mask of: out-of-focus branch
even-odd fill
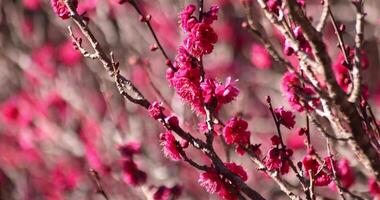
[[[328,17],[328,12],[330,3],[329,0],[322,0],[321,3],[323,4],[323,8],[321,16],[319,22],[316,27],[316,30],[321,33],[322,33],[326,25]]]
[[[106,192],[105,192],[101,183],[100,177],[97,171],[93,169],[89,169],[89,173],[92,179],[96,186],[97,192],[97,193],[101,194],[104,198],[104,199],[109,200],[109,198]]]
[[[337,176],[337,173],[335,169],[335,165],[333,161],[333,156],[331,151],[331,147],[330,140],[327,136],[326,138],[326,144],[328,156],[332,171],[333,179],[338,189],[339,194],[341,199],[345,200],[345,197],[342,190],[340,186],[341,185],[339,180]]]
[[[363,10],[363,4],[364,4],[362,0],[356,0],[352,1],[356,9],[356,24],[355,28],[356,32],[355,39],[355,53],[354,64],[351,72],[352,76],[352,90],[348,99],[349,102],[355,102],[360,98],[361,94],[361,51],[363,43],[364,33],[364,22],[365,14]]]
[[[317,93],[319,95],[323,98],[327,98],[327,95],[325,91],[321,90],[320,89],[319,81],[316,79],[314,73],[305,62],[305,64],[301,64],[301,66],[307,76],[307,78],[304,77],[299,74],[301,73],[296,72],[292,65],[285,59],[283,58],[279,52],[275,49],[273,44],[264,33],[263,33],[258,30],[263,30],[263,28],[260,23],[255,23],[253,19],[252,12],[252,2],[248,1],[243,1],[243,5],[245,9],[245,12],[247,20],[247,28],[257,37],[267,50],[268,52],[275,61],[278,62],[288,69],[287,70],[291,72],[295,72],[298,78],[307,84],[313,87],[313,88]]]
[[[380,161],[379,156],[376,150],[372,145],[366,131],[363,126],[361,117],[356,108],[355,104],[348,102],[344,91],[339,86],[336,81],[330,66],[331,64],[331,60],[329,56],[326,52],[326,47],[319,32],[313,27],[308,19],[304,14],[295,0],[288,0],[290,15],[296,23],[300,25],[306,38],[309,42],[312,48],[314,55],[323,68],[323,72],[322,74],[325,78],[330,97],[335,101],[331,102],[327,102],[335,105],[334,109],[336,109],[343,114],[346,122],[351,130],[348,131],[337,116],[333,115],[329,115],[328,117],[336,133],[343,133],[347,136],[353,136],[354,140],[349,142],[353,150],[366,168],[376,177],[377,182],[380,182]],[[331,108],[329,112],[331,113]]]
[[[300,25],[304,34],[306,38],[309,42],[316,60],[320,64],[322,73],[326,80],[326,83],[330,97],[334,99],[340,99],[345,97],[344,91],[340,88],[335,79],[334,73],[332,72],[331,65],[331,60],[329,56],[326,52],[326,47],[322,39],[321,35],[312,25],[301,9],[298,4],[295,0],[288,0],[289,13],[291,17],[296,23]]]

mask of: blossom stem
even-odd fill
[[[156,41],[157,45],[167,62],[166,63],[172,70],[176,71],[176,70],[173,65],[170,61],[170,59],[157,36],[157,35],[152,25],[151,24],[150,20],[144,20],[144,21],[151,33],[155,41]],[[144,18],[146,17],[145,13],[143,12],[135,0],[130,0],[128,1],[137,12],[138,14]]]

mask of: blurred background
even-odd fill
[[[75,34],[81,36],[71,20],[62,20],[55,15],[48,0],[0,0],[0,199],[50,200],[71,199],[104,199],[96,191],[94,179],[89,172],[90,167],[98,172],[104,189],[111,199],[152,199],[154,193],[164,186],[180,188],[182,193],[179,199],[217,199],[217,196],[210,196],[197,182],[199,172],[185,163],[171,161],[163,156],[159,142],[159,134],[165,130],[147,115],[146,111],[124,100],[119,94],[113,82],[97,60],[85,59],[73,47],[67,27],[71,25]],[[240,26],[246,17],[240,0],[205,0],[206,10],[212,3],[220,6],[219,19],[213,26],[218,35],[218,41],[212,54],[203,58],[207,75],[221,81],[230,76],[234,79],[239,79],[237,85],[241,92],[238,99],[221,110],[219,117],[225,121],[238,113],[248,120],[253,143],[262,143],[263,155],[268,150],[269,138],[275,134],[275,128],[266,106],[265,96],[270,94],[274,105],[290,108],[282,94],[280,84],[285,68],[273,61],[263,47],[251,33]],[[160,52],[149,50],[154,41],[145,24],[141,23],[135,10],[128,4],[119,5],[116,0],[79,0],[78,11],[90,18],[89,25],[96,37],[107,50],[112,50],[120,64],[123,75],[131,79],[150,101],[156,100],[164,102],[164,106],[178,115],[182,126],[196,136],[203,138],[197,129],[199,118],[185,105],[168,85],[165,75],[166,68],[165,61]],[[152,24],[169,57],[173,58],[183,37],[177,18],[178,14],[186,5],[196,1],[160,0],[138,0],[139,5],[152,16]],[[365,47],[370,67],[364,72],[364,82],[368,85],[370,100],[376,114],[380,105],[379,64],[380,2],[376,0],[366,0]],[[136,165],[147,174],[146,182],[138,187],[124,182],[119,146],[131,142],[141,143],[141,153],[133,157]],[[247,157],[238,156],[232,149],[231,160],[244,166],[248,171],[250,185],[269,199],[286,199],[272,180],[257,170]],[[352,46],[354,41],[355,9],[348,0],[333,0],[332,9],[338,22],[346,25],[345,42]],[[305,153],[304,139],[292,131],[284,131],[287,145],[296,150],[295,162],[299,161]],[[284,39],[262,16],[260,9],[252,10],[256,21],[262,23],[266,32],[279,50]],[[328,50],[334,62],[339,62],[337,41],[330,21],[324,32]],[[306,0],[307,14],[317,23],[322,10],[319,0]],[[353,191],[368,193],[367,181],[362,174],[357,173]],[[338,158],[348,158],[353,168],[359,167],[350,151],[345,150],[345,143],[338,147]],[[312,139],[315,146],[325,156],[325,143],[317,130],[312,129]],[[188,154],[196,160],[207,163],[207,159],[189,146]],[[322,187],[320,191],[327,198],[334,199],[338,193]],[[296,127],[305,127],[305,116],[298,113]],[[225,158],[221,144],[218,139],[215,146],[221,157]],[[291,183],[297,184],[293,173],[283,177]],[[297,58],[287,57],[296,66]],[[84,38],[83,47],[90,47]]]

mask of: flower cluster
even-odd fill
[[[147,178],[147,174],[143,171],[139,169],[134,161],[133,157],[135,154],[139,154],[141,151],[141,143],[131,142],[126,144],[118,147],[119,151],[122,156],[121,163],[122,161],[122,166],[123,180],[124,182],[133,186],[137,186],[145,183]]]
[[[317,107],[320,103],[318,98],[314,97],[315,96],[315,92],[312,88],[308,86],[302,87],[301,81],[300,80],[295,73],[289,72],[288,72],[284,74],[282,81],[282,88],[283,92],[289,103],[293,108],[294,109],[300,112],[304,111],[305,109],[309,111],[313,111],[313,107]]]
[[[333,66],[334,73],[338,84],[346,93],[349,93],[352,86],[352,80],[351,80],[349,68],[350,68],[350,64],[346,63],[344,56],[341,52]],[[369,65],[369,60],[365,52],[361,50],[360,55],[360,66],[362,70],[364,70],[368,69]],[[347,51],[349,55],[348,56],[348,60],[352,65],[355,61],[355,50],[352,50],[348,48]],[[362,94],[365,98],[365,100],[368,96],[368,86],[364,84],[362,84]]]
[[[279,123],[286,127],[286,128],[291,129],[294,127],[295,123],[295,118],[294,114],[290,111],[286,111],[283,106],[279,107],[274,109],[274,113],[278,122]]]
[[[302,162],[307,176],[311,176],[310,175],[311,172],[314,180],[314,182],[313,182],[315,186],[325,186],[331,183],[332,179],[331,175],[322,169],[325,167],[330,173],[331,171],[332,166],[331,164],[330,157],[326,157],[325,160],[325,166],[321,166],[317,160],[314,155],[310,154],[306,156],[305,156]]]
[[[244,120],[235,116],[228,121],[223,129],[223,135],[225,140],[228,145],[233,144],[237,145],[236,148],[236,152],[240,154],[240,155],[244,155],[245,151],[245,148],[249,146],[250,144],[250,137],[251,133],[247,130],[248,126],[248,123]]]
[[[232,82],[230,77],[228,77],[223,85],[214,79],[208,78],[203,82],[201,83],[202,95],[204,99],[204,102],[207,107],[212,108],[214,112],[218,112],[223,104],[225,104],[229,103],[235,99],[239,93],[239,90],[235,87],[232,85],[237,81]]]
[[[182,191],[182,187],[178,185],[174,185],[173,187],[161,186],[157,188],[153,195],[153,200],[163,200],[176,199],[181,195]]]
[[[296,26],[293,30],[293,34],[294,34],[296,40],[298,41],[299,45],[299,49],[307,53],[311,53],[311,47],[309,43],[304,36],[302,32],[302,30],[300,26]],[[291,45],[290,41],[286,39],[284,47],[284,51],[285,55],[289,56],[293,54],[295,51]]]
[[[50,0],[52,6],[54,11],[60,18],[65,19],[69,18],[70,16],[70,12],[66,5],[64,0]],[[78,1],[77,0],[73,0],[72,3],[73,4],[76,9],[78,5]]]
[[[288,173],[290,168],[289,160],[292,155],[293,155],[293,151],[294,150],[281,148],[278,146],[280,142],[279,138],[276,137],[272,138],[272,144],[277,145],[274,147],[270,148],[264,160],[264,163],[268,170],[277,170],[283,175]],[[278,139],[273,139],[276,138]]]
[[[230,102],[235,99],[239,92],[237,88],[233,86],[233,82],[228,77],[224,85],[211,78],[206,78],[203,80],[204,73],[201,65],[201,59],[203,56],[212,52],[213,47],[217,40],[217,36],[211,25],[217,18],[218,6],[212,6],[208,12],[202,14],[202,18],[198,19],[193,16],[195,9],[195,5],[189,5],[179,14],[182,27],[186,35],[184,40],[184,44],[179,47],[172,67],[167,70],[166,76],[170,84],[183,101],[191,105],[192,109],[201,114],[205,114],[204,106],[212,108],[214,112],[218,111],[222,105]]]
[[[233,200],[237,199],[237,197],[228,187],[229,184],[232,188],[233,186],[217,173],[215,169],[210,169],[210,170],[201,174],[200,175],[198,181],[202,187],[203,187],[211,194],[216,193],[224,199],[229,200]],[[235,163],[224,163],[226,167],[227,168],[234,174],[240,177],[243,181],[247,181],[248,180],[248,176],[246,172],[242,166],[238,165]],[[236,188],[234,188],[238,191],[240,189]]]
[[[160,119],[163,115],[164,108],[161,103],[154,101],[156,102],[154,102],[149,106],[148,111],[149,115],[154,119],[156,120]]]

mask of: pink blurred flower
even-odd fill
[[[138,186],[144,184],[146,181],[147,177],[146,173],[140,170],[137,166],[132,159],[123,159],[122,162],[122,166],[123,180],[124,182],[133,186]]]
[[[118,146],[118,149],[121,154],[123,157],[132,158],[133,155],[141,153],[141,143],[132,141],[122,145]]]
[[[313,107],[308,104],[310,104],[314,106],[318,106],[320,102],[318,98],[314,97],[315,93],[312,88],[306,86],[304,87],[303,88],[301,82],[295,73],[288,72],[283,75],[282,84],[281,82],[283,92],[289,103],[293,108],[299,112],[301,112],[305,110],[312,111]],[[307,99],[301,100],[300,97],[305,96],[309,98]]]
[[[82,57],[78,50],[75,50],[73,45],[71,41],[67,41],[60,45],[60,46],[58,49],[58,60],[62,63],[70,67],[72,67],[76,65],[81,61]]]
[[[377,183],[375,179],[370,179],[368,182],[368,186],[371,196],[375,198],[373,199],[376,200],[380,199],[380,187]]]
[[[345,159],[342,159],[334,162],[334,166],[336,171],[337,176],[342,186],[343,187],[347,189],[351,187],[354,184],[355,180],[355,176],[354,172],[350,166],[349,160]],[[336,191],[337,189],[335,183],[336,182],[331,182],[329,185],[330,188]]]
[[[33,11],[37,11],[40,7],[40,0],[22,0],[23,6],[28,9]]]
[[[251,61],[257,68],[262,69],[269,69],[272,65],[272,61],[270,56],[265,47],[259,44],[253,44],[251,47]]]

